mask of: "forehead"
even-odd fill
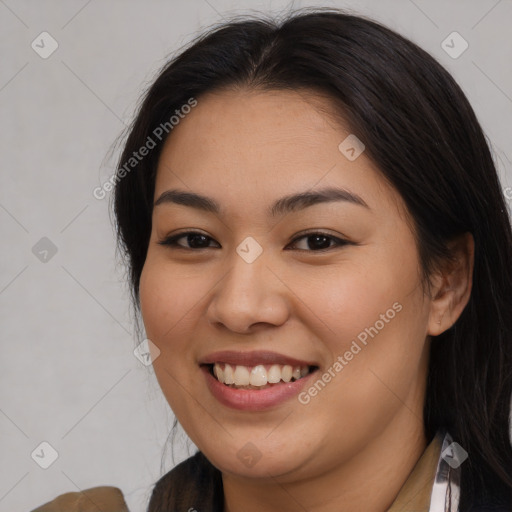
[[[224,148],[234,141],[242,144],[242,148],[246,150],[262,145],[271,152],[275,144],[281,145],[280,151],[285,151],[287,142],[301,141],[305,144],[317,146],[320,142],[329,143],[325,136],[329,131],[348,132],[341,121],[335,122],[333,117],[326,113],[334,111],[334,104],[328,99],[309,91],[259,90],[224,90],[210,92],[199,97],[197,106],[179,122],[166,142],[166,146],[172,146],[192,144],[196,149],[204,144],[210,149],[210,143],[214,142],[220,148]],[[189,140],[193,130],[195,140]]]
[[[269,205],[272,198],[307,189],[328,186],[343,186],[362,196],[369,203],[377,201],[387,202],[396,207],[400,200],[396,191],[389,186],[371,160],[363,153],[352,162],[340,151],[339,146],[350,134],[350,129],[342,119],[335,121],[333,114],[335,107],[329,99],[311,92],[300,91],[274,91],[224,90],[197,97],[197,106],[174,127],[165,144],[159,162],[155,190],[155,198],[169,188],[188,188],[208,196],[214,190],[224,198],[245,196],[248,200],[257,196]]]

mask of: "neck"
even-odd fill
[[[316,474],[307,479],[295,480],[290,472],[285,478],[253,479],[224,474],[222,476],[224,492],[224,512],[259,512],[263,510],[270,512],[294,512],[298,510],[306,510],[310,512],[359,512],[363,510],[386,512],[392,504],[426,447],[427,441],[424,434],[423,423],[404,406],[394,421],[390,422],[386,428],[351,459],[321,474]]]

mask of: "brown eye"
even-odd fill
[[[166,238],[158,242],[159,245],[177,247],[175,248],[192,249],[202,249],[209,248],[209,241],[213,240],[212,238],[199,232],[190,231],[174,235]],[[183,239],[184,237],[188,246],[178,243],[178,239],[179,240]]]
[[[214,241],[214,239],[202,233],[193,231],[189,231],[173,235],[157,242],[160,245],[166,246],[179,249],[190,250],[195,250],[211,248],[210,242]],[[344,246],[352,243],[344,239],[320,232],[314,232],[305,234],[295,238],[291,244],[292,248],[297,245],[297,241],[304,239],[307,240],[306,247],[296,249],[303,252],[323,252],[338,247]],[[185,245],[177,242],[182,239],[186,239]]]
[[[337,247],[349,244],[349,242],[343,239],[321,232],[315,233],[309,233],[296,238],[292,242],[293,245],[297,245],[298,240],[306,239],[307,240],[305,249],[297,249],[301,251],[312,252],[319,252],[328,250],[334,247]],[[330,246],[332,242],[334,242],[334,246]]]

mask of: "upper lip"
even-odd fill
[[[276,352],[260,350],[258,351],[230,351],[226,350],[209,354],[200,360],[198,364],[226,363],[231,365],[254,366],[260,364],[276,364],[296,366],[316,366],[314,362],[296,359]]]

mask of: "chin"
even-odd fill
[[[304,467],[305,459],[303,451],[299,455],[295,449],[286,450],[267,445],[257,441],[253,443],[249,441],[245,442],[236,443],[237,447],[231,446],[224,446],[224,449],[219,450],[217,446],[211,450],[207,447],[202,450],[205,455],[215,467],[225,474],[238,477],[264,479],[272,479],[292,473]]]

